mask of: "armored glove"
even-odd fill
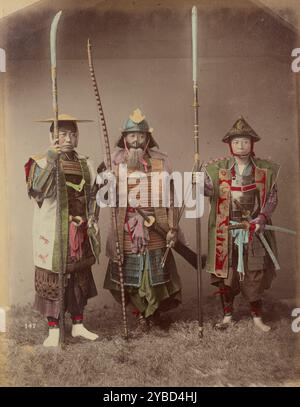
[[[53,165],[57,159],[58,156],[61,151],[59,145],[55,144],[50,147],[49,148],[46,155],[47,160],[48,164]]]
[[[256,225],[255,232],[263,233],[264,231],[267,220],[266,216],[263,214],[259,214],[256,218],[250,221],[250,224],[254,224]]]
[[[166,239],[167,246],[171,248],[174,247],[177,240],[177,230],[173,229],[170,229],[167,234]]]

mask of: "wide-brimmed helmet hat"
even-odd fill
[[[80,119],[68,114],[63,113],[58,115],[58,125],[60,126],[64,126],[62,125],[73,123],[76,129],[78,129],[77,123],[93,122],[93,120],[85,119]],[[48,118],[46,119],[38,120],[35,122],[50,123],[51,123],[50,130],[51,131],[53,130],[54,122],[55,119],[53,118]]]

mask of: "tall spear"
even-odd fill
[[[95,75],[94,67],[93,63],[91,47],[91,43],[88,38],[87,44],[88,60],[91,77],[95,95],[98,109],[99,123],[101,124],[104,140],[106,156],[106,165],[108,170],[112,171],[112,166],[110,146],[107,128],[103,109],[101,101],[98,87]],[[124,278],[122,264],[122,259],[120,250],[120,246],[118,230],[117,222],[116,207],[111,207],[112,215],[112,222],[114,233],[115,240],[116,244],[116,250],[120,283],[121,299],[123,320],[124,334],[125,339],[128,339],[128,331],[125,299]]]
[[[63,245],[62,242],[62,225],[61,202],[60,168],[60,157],[59,154],[55,163],[56,185],[56,197],[57,201],[56,220],[56,231],[58,239],[58,251],[59,249],[58,258],[59,282],[59,317],[60,339],[59,337],[60,344],[64,343],[65,337],[64,294],[65,296],[64,279]],[[51,72],[52,86],[52,99],[54,118],[54,137],[55,143],[58,143],[59,138],[58,123],[58,99],[57,76],[56,49],[56,40],[58,23],[62,13],[60,10],[55,16],[51,24],[50,37]]]
[[[198,34],[198,19],[196,6],[193,6],[192,11],[192,68],[193,90],[194,125],[194,173],[193,175],[195,192],[197,192],[197,183],[199,180],[195,173],[200,170],[199,136],[199,129],[198,108],[199,110],[198,95],[197,70],[198,62],[197,50],[198,42],[197,44]],[[201,250],[201,221],[199,211],[197,207],[198,203],[196,201],[196,237],[197,259],[197,292],[199,335],[203,337],[203,315],[202,292],[202,273]],[[197,193],[194,194],[197,198]]]

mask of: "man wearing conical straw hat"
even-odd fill
[[[163,267],[162,260],[168,243],[171,247],[177,239],[178,221],[178,208],[174,208],[174,197],[171,192],[170,206],[164,206],[162,199],[162,190],[157,193],[157,205],[153,206],[152,194],[155,190],[153,176],[171,172],[167,155],[156,149],[158,146],[153,136],[152,131],[140,109],[136,109],[125,122],[121,135],[116,144],[116,148],[112,154],[113,171],[117,176],[120,189],[126,185],[125,205],[117,207],[118,229],[118,234],[123,262],[122,266],[123,270],[126,300],[133,308],[132,310],[138,321],[136,333],[146,332],[155,324],[162,324],[160,313],[180,304],[181,300],[181,284],[172,253],[170,252]],[[116,246],[113,236],[113,229],[111,229],[107,242],[107,254],[109,262],[103,288],[109,289],[115,298],[120,302],[120,288],[118,266],[116,259]],[[121,166],[126,166],[126,177],[121,177]],[[152,220],[162,233],[158,233],[157,228],[151,228],[149,220]],[[119,193],[119,202],[123,198]]]
[[[99,255],[100,249],[99,231],[95,214],[95,202],[92,198],[91,189],[95,179],[95,175],[91,161],[86,157],[79,154],[75,151],[78,144],[79,131],[77,123],[90,121],[81,120],[66,114],[61,114],[58,118],[59,141],[54,143],[54,119],[42,120],[51,124],[50,129],[50,138],[51,144],[46,153],[39,156],[31,156],[25,167],[28,192],[29,197],[35,200],[33,231],[33,246],[35,270],[35,288],[36,292],[34,308],[48,319],[49,334],[44,342],[44,346],[59,346],[59,319],[60,315],[59,298],[59,239],[56,232],[57,201],[56,196],[55,162],[60,153],[60,181],[62,228],[62,248],[65,267],[64,281],[65,289],[65,310],[71,314],[72,322],[72,336],[93,340],[99,336],[87,330],[83,324],[83,312],[88,299],[97,295],[91,268]]]
[[[268,160],[257,158],[254,153],[254,144],[261,139],[242,116],[240,117],[222,140],[229,145],[231,156],[214,160],[206,164],[205,194],[210,197],[211,207],[209,221],[209,243],[207,263],[207,270],[211,275],[212,283],[219,288],[218,294],[220,294],[224,316],[222,322],[215,326],[221,329],[229,327],[232,321],[234,298],[241,291],[249,304],[253,320],[256,327],[265,332],[271,328],[262,321],[262,298],[264,290],[270,288],[276,269],[279,269],[276,257],[276,244],[273,232],[270,230],[271,216],[277,205],[277,188],[276,184],[279,166]],[[240,227],[246,225],[246,230]]]

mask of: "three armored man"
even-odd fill
[[[262,296],[264,289],[269,288],[275,274],[276,246],[273,233],[265,228],[271,221],[272,214],[277,204],[277,190],[276,183],[279,166],[269,161],[256,158],[253,146],[260,138],[244,119],[240,118],[222,140],[230,146],[231,157],[213,160],[205,165],[205,194],[210,197],[211,208],[209,217],[207,271],[211,274],[212,284],[218,287],[222,302],[224,317],[218,328],[226,328],[232,321],[234,298],[241,291],[248,302],[255,325],[264,331],[270,330],[262,320]],[[49,336],[44,342],[44,346],[57,346],[59,337],[58,274],[57,262],[58,238],[55,230],[57,209],[54,164],[57,154],[61,155],[61,173],[63,234],[62,242],[65,259],[65,310],[70,312],[73,322],[72,335],[94,340],[98,337],[83,326],[83,311],[88,299],[97,294],[91,268],[99,254],[98,212],[95,203],[95,187],[99,206],[104,174],[100,173],[96,178],[90,160],[75,151],[78,141],[77,118],[62,114],[59,118],[59,142],[53,143],[53,123],[50,128],[52,144],[45,155],[31,157],[26,165],[26,176],[29,196],[36,201],[33,230],[36,298],[34,307],[48,318]],[[167,246],[173,247],[178,237],[178,208],[174,208],[174,191],[172,187],[169,205],[165,206],[161,188],[153,204],[153,179],[163,173],[172,173],[167,155],[160,152],[147,122],[138,108],[124,124],[121,136],[112,155],[113,173],[117,180],[117,212],[118,234],[122,258],[126,302],[132,306],[140,330],[147,331],[153,323],[159,323],[160,312],[178,305],[181,301],[181,282],[171,250],[163,263]],[[104,285],[120,302],[120,282],[116,258],[116,245],[112,229],[107,240],[106,253],[109,259]],[[119,181],[126,168],[125,187]],[[126,205],[120,205],[121,199]]]

